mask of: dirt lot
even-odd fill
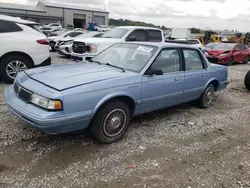
[[[212,187],[250,187],[250,128],[249,124],[250,114],[250,95],[243,86],[243,79],[248,69],[250,69],[249,65],[237,65],[229,67],[229,74],[230,84],[227,90],[218,94],[213,106],[208,109],[200,109],[189,104],[179,106],[144,115],[133,119],[131,126],[124,138],[119,142],[109,145],[100,145],[86,132],[56,136],[51,136],[34,129],[28,128],[19,120],[7,112],[3,94],[6,84],[0,83],[0,187],[35,188],[55,187],[76,188],[84,187],[93,188],[146,187],[194,188],[201,187],[207,188]],[[63,62],[68,60],[54,57],[54,63]]]

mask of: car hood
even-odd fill
[[[210,49],[212,50],[207,50],[207,52],[209,55],[213,55],[216,56],[222,54],[231,52],[231,50],[218,50]]]
[[[52,88],[60,91],[71,88],[79,86],[93,83],[97,82],[116,78],[125,76],[130,73],[128,71],[124,72],[116,68],[111,67],[104,65],[99,65],[95,63],[73,63],[75,64],[57,65],[26,70],[25,73],[32,79],[43,84]]]
[[[75,39],[74,41],[80,42],[84,42],[88,44],[103,43],[114,43],[122,41],[121,39],[113,38],[105,38],[97,37],[99,38],[92,37],[94,38],[87,38],[83,39],[85,38],[81,39]]]

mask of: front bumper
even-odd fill
[[[214,56],[206,55],[206,56],[209,61],[209,62],[217,64],[222,64],[223,65],[228,64],[230,57],[228,56]]]
[[[81,54],[72,52],[71,55],[72,62],[73,61],[83,61],[93,57],[97,55],[92,53],[87,53]]]
[[[56,46],[55,49],[59,54],[67,56],[71,56],[72,49],[72,45],[63,45],[59,46]]]
[[[84,129],[89,125],[92,113],[91,111],[87,111],[80,114],[67,116],[64,115],[60,112],[50,112],[40,108],[32,104],[27,103],[18,98],[14,90],[13,86],[9,86],[5,91],[5,96],[6,104],[9,110],[23,121],[28,124],[44,132],[51,134],[58,134],[71,132],[79,130]],[[50,115],[53,114],[53,116]]]

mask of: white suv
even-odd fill
[[[0,76],[7,82],[11,83],[15,78],[16,74],[20,71],[39,66],[45,66],[51,64],[51,59],[49,49],[49,43],[45,35],[32,28],[31,22],[17,18],[12,17],[8,16],[0,15]]]

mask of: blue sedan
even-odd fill
[[[134,116],[190,101],[196,101],[199,106],[203,108],[209,107],[212,103],[215,92],[225,89],[228,84],[228,71],[226,67],[218,65],[210,64],[202,52],[197,49],[192,47],[174,44],[144,43],[119,43],[113,45],[90,60],[81,63],[49,66],[22,71],[17,76],[13,85],[8,87],[5,91],[5,98],[8,109],[24,121],[29,124],[41,130],[50,134],[57,134],[71,132],[89,127],[94,137],[102,143],[110,143],[120,139],[128,127],[131,119]]]

